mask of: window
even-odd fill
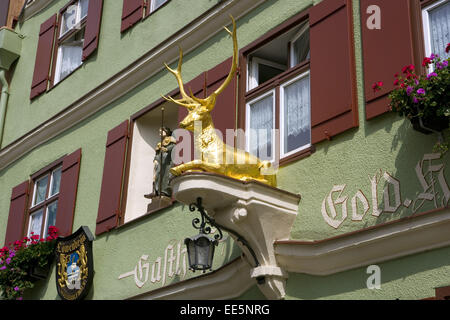
[[[149,14],[155,11],[156,10],[168,1],[169,0],[149,0],[150,4],[149,10]]]
[[[48,228],[55,225],[56,221],[56,217],[60,187],[62,167],[60,165],[59,167],[51,169],[33,180],[33,188],[30,208],[29,211],[29,217],[27,235],[29,237],[33,231],[34,234],[45,238],[47,235]]]
[[[274,145],[273,141],[275,140],[274,134],[275,124],[275,91],[273,89],[267,93],[260,96],[251,101],[247,105],[247,128],[246,132],[248,151],[263,160],[273,160],[274,152]]]
[[[245,95],[246,107],[245,113],[247,138],[246,143],[248,151],[263,160],[270,160],[281,159],[297,153],[311,146],[310,94],[309,71],[310,48],[309,43],[309,23],[305,20],[269,41],[262,41],[263,45],[256,48],[246,55],[247,67],[247,87]],[[278,135],[275,129],[279,129]]]
[[[170,1],[168,0],[123,0],[123,7],[122,11],[121,24],[121,32],[124,32],[136,24],[140,21],[149,16]]]
[[[309,72],[305,72],[299,76],[281,85],[280,95],[281,105],[280,115],[281,129],[281,157],[287,156],[310,146],[311,140],[310,133],[311,129],[310,112],[310,93]]]
[[[85,29],[88,10],[89,0],[78,0],[69,6],[61,12],[60,29],[57,44],[57,54],[55,71],[54,84],[58,83],[82,64],[82,59]]]
[[[33,76],[30,95],[30,99],[33,99],[52,88],[56,84],[60,82],[82,65],[98,48],[100,30],[103,5],[103,0],[71,0],[66,6],[45,21],[40,25]]]
[[[432,53],[437,54],[443,59],[449,58],[449,54],[445,52],[446,45],[450,42],[450,0],[441,0],[435,2],[429,6],[424,8],[422,12],[423,21],[426,56],[430,56]]]
[[[163,121],[161,107],[164,106],[164,126],[170,128],[172,131],[178,128],[178,107],[170,102],[165,102],[160,106],[156,107],[138,118],[133,122],[133,136],[131,141],[132,145],[130,157],[130,173],[128,179],[128,187],[125,208],[125,212],[122,223],[126,223],[146,214],[149,210],[148,206],[152,201],[143,195],[154,193],[154,159],[157,144],[161,142],[159,131]]]

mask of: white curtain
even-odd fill
[[[438,54],[442,59],[446,59],[450,55],[445,52],[446,45],[450,42],[450,1],[447,1],[446,3],[430,11],[429,14],[430,34],[431,38],[431,47],[432,53]]]
[[[250,104],[250,140],[249,149],[251,153],[263,160],[270,160],[272,157],[272,147],[273,143],[272,138],[272,132],[274,120],[273,105],[273,93],[264,98],[255,102]]]
[[[32,231],[35,235],[40,235],[41,231],[42,221],[43,214],[43,210],[42,209],[37,212],[31,215],[31,220],[29,234],[30,236]]]
[[[286,153],[310,143],[310,92],[309,75],[284,87],[284,142],[284,152]]]
[[[61,65],[60,74],[60,80],[69,74],[82,63],[82,46],[61,45],[62,61]]]
[[[34,205],[38,204],[45,200],[46,193],[48,181],[48,177],[45,177],[40,180],[39,179],[36,183],[35,189],[36,188],[35,198]]]

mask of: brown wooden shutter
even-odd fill
[[[401,74],[401,69],[406,65],[413,64],[414,60],[412,34],[410,8],[410,0],[404,0],[388,1],[380,0],[361,0],[361,21],[363,52],[364,81],[366,108],[366,119],[370,119],[389,111],[389,102],[388,95],[394,88],[394,74],[397,73]],[[381,29],[374,29],[372,30],[367,27],[367,19],[372,15],[367,13],[367,8],[371,5],[377,5],[381,10]],[[373,83],[380,81],[384,83],[382,90],[375,92],[372,88]]]
[[[0,2],[0,27],[8,25],[7,24],[8,12],[9,8],[9,4],[10,0],[3,0],[1,1]]]
[[[311,100],[311,136],[313,144],[329,138],[347,130],[358,126],[354,56],[353,38],[352,5],[350,0],[324,0],[310,9],[310,42],[311,58],[310,62]]]
[[[435,288],[435,300],[446,300],[450,299],[450,286],[446,286],[446,287]]]
[[[141,20],[143,17],[144,4],[144,0],[123,0],[122,22],[121,25],[121,32],[125,31]]]
[[[5,246],[11,245],[14,241],[22,239],[24,226],[25,217],[28,201],[29,185],[29,181],[27,180],[12,189],[9,214],[6,232],[5,241]]]
[[[129,121],[127,120],[108,132],[102,182],[97,219],[96,234],[97,235],[108,231],[116,226],[119,218],[121,207],[121,199],[123,184],[123,176],[128,138],[128,127]]]
[[[58,202],[58,206],[56,218],[56,226],[59,230],[59,236],[67,236],[72,234],[72,230],[75,208],[79,174],[81,157],[81,149],[80,149],[67,156],[63,160],[59,195]]]
[[[49,78],[49,73],[51,62],[53,44],[56,27],[57,15],[55,14],[40,26],[39,38],[36,55],[34,72],[33,77],[31,89],[30,100],[37,96],[46,91]]]
[[[90,0],[89,3],[87,20],[86,25],[84,42],[82,59],[83,61],[89,57],[97,48],[98,46],[100,27],[101,23],[102,13],[103,0]]]
[[[236,74],[230,83],[222,93],[217,96],[215,106],[211,114],[215,127],[222,132],[223,140],[226,141],[226,129],[235,129],[236,115],[236,98],[237,78]],[[207,95],[211,94],[221,85],[228,75],[231,68],[232,58],[229,58],[215,67],[207,71],[206,79],[207,81]]]

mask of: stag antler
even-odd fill
[[[214,108],[215,102],[216,97],[227,87],[233,78],[237,68],[237,63],[238,49],[236,31],[236,24],[234,18],[230,15],[232,22],[233,27],[233,31],[231,31],[226,27],[223,28],[232,36],[233,42],[233,56],[231,69],[227,77],[218,89],[215,90],[211,95],[204,99],[196,98],[190,89],[190,95],[187,95],[185,91],[181,75],[182,57],[183,55],[181,47],[179,49],[180,54],[178,63],[177,70],[172,69],[165,63],[165,67],[176,77],[179,87],[182,98],[177,100],[170,97],[161,96],[165,99],[187,108],[192,109],[201,104],[211,110]]]

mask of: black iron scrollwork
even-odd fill
[[[207,223],[216,229],[220,233],[215,235],[214,234],[214,238],[218,241],[222,239],[223,237],[222,229],[234,235],[237,241],[241,242],[245,246],[246,246],[252,256],[256,267],[260,265],[255,253],[246,240],[240,235],[236,232],[221,225],[215,222],[215,220],[208,215],[205,210],[202,204],[202,199],[203,198],[199,197],[196,199],[196,203],[192,203],[189,205],[189,209],[192,213],[197,210],[201,213],[201,220],[198,218],[193,219],[192,224],[194,228],[200,230],[200,232],[206,234],[210,234],[212,230],[210,226],[206,226]]]
[[[201,220],[198,218],[193,219],[192,224],[194,228],[200,230],[201,233],[206,234],[211,234],[212,230],[210,226],[205,225],[208,224],[215,228],[219,233],[214,235],[215,240],[219,241],[223,238],[223,234],[221,230],[217,224],[216,224],[214,219],[208,216],[202,204],[202,198],[198,197],[196,203],[192,203],[189,205],[189,209],[192,213],[196,210],[200,211],[201,216]]]

